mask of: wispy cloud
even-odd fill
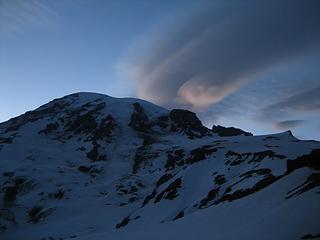
[[[13,35],[18,34],[28,29],[33,28],[45,28],[53,26],[55,22],[55,18],[58,16],[56,12],[48,3],[48,1],[32,0],[0,0],[0,31],[1,35]]]
[[[305,120],[285,120],[287,121],[282,121],[278,122],[273,125],[274,129],[282,131],[286,130],[290,130],[306,122]]]
[[[286,113],[295,111],[302,112],[320,112],[320,86],[314,86],[314,88],[301,92],[298,94],[296,94],[284,99],[282,99],[277,102],[267,106],[262,109],[265,115],[274,114],[286,114]]]
[[[320,16],[318,12],[320,1],[300,1],[296,0],[284,1],[234,1],[217,1],[208,5],[206,9],[177,23],[173,23],[153,38],[147,51],[140,55],[134,66],[138,88],[138,96],[150,100],[163,104],[169,104],[173,102],[177,104],[189,104],[194,107],[207,107],[220,101],[237,91],[243,86],[264,76],[274,68],[311,54],[320,54]]]

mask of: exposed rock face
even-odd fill
[[[100,123],[96,128],[94,132],[93,139],[96,140],[102,140],[106,138],[110,138],[112,134],[112,132],[116,129],[117,125],[116,121],[115,120],[110,113],[108,116],[102,119]]]
[[[138,131],[143,131],[141,132],[149,131],[150,129],[150,125],[148,117],[145,113],[143,107],[137,102],[133,104],[134,110],[134,111],[131,116],[131,119],[129,125],[130,126],[134,129]]]
[[[124,239],[157,239],[204,239],[259,239],[262,231],[265,239],[306,239],[318,235],[320,212],[320,168],[319,164],[320,142],[306,141],[295,139],[290,132],[263,136],[253,136],[241,130],[225,128],[229,137],[223,137],[204,127],[194,113],[186,110],[167,110],[142,100],[129,98],[119,99],[97,94],[79,93],[55,100],[35,110],[0,124],[0,240],[25,239]]]
[[[184,155],[185,157],[185,154],[184,149],[176,149],[178,150],[168,152],[167,159],[165,167],[168,169],[166,170],[172,170],[177,166],[183,166],[185,162]]]
[[[178,195],[178,189],[181,188],[181,184],[182,184],[181,178],[177,178],[171,183],[170,183],[168,187],[159,194],[157,195],[155,199],[155,203],[159,202],[162,199],[166,199],[171,200],[175,199]]]
[[[248,136],[252,136],[253,134],[249,132],[246,132],[238,128],[230,127],[225,127],[218,125],[213,125],[212,130],[215,133],[222,137],[227,136],[236,136],[241,135]]]
[[[171,129],[172,131],[177,132],[182,132],[186,134],[189,138],[199,138],[210,134],[210,132],[207,128],[202,125],[201,121],[197,118],[196,114],[187,110],[177,109],[173,109],[170,113],[170,118],[172,122]]]
[[[305,167],[309,167],[318,170],[320,170],[320,149],[313,149],[310,154],[303,155],[296,158],[297,159],[287,161],[287,171],[290,172],[291,172],[297,169]]]
[[[155,123],[155,125],[159,126],[162,129],[166,129],[169,125],[169,120],[170,120],[169,116],[162,116],[158,117],[158,118]]]

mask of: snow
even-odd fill
[[[320,149],[319,141],[299,141],[287,132],[277,134],[260,136],[239,136],[229,137],[207,136],[197,139],[190,139],[184,134],[173,132],[160,132],[160,128],[155,127],[156,131],[148,134],[156,137],[157,141],[145,148],[146,154],[158,153],[141,163],[136,174],[132,172],[136,150],[143,145],[142,133],[137,132],[128,125],[134,109],[132,105],[137,102],[141,105],[151,122],[162,116],[170,114],[168,110],[139,99],[129,98],[116,98],[96,93],[78,93],[58,99],[40,107],[36,111],[45,110],[58,102],[69,103],[64,109],[53,113],[45,114],[35,121],[24,122],[24,116],[19,117],[17,121],[23,123],[19,130],[6,132],[12,121],[0,124],[0,138],[13,138],[13,143],[0,143],[0,183],[3,190],[9,183],[13,185],[13,178],[19,176],[27,179],[33,186],[18,194],[16,200],[8,205],[1,199],[0,209],[9,209],[14,213],[17,223],[7,223],[0,214],[0,223],[5,222],[7,230],[0,232],[0,239],[7,240],[54,238],[90,240],[103,239],[184,239],[188,240],[195,239],[298,239],[307,234],[319,234],[320,201],[319,186],[300,195],[286,199],[288,191],[305,182],[309,175],[318,171],[306,167],[299,169],[254,193],[230,202],[226,201],[215,203],[225,192],[228,187],[232,186],[231,194],[238,190],[251,188],[266,176],[254,174],[245,180],[241,175],[249,171],[265,168],[270,170],[274,176],[282,176],[286,171],[287,160],[309,153],[314,149]],[[98,103],[105,103],[105,107],[93,116],[97,122],[110,113],[118,125],[110,137],[96,141],[100,144],[99,153],[107,154],[107,160],[94,162],[88,159],[86,155],[94,146],[89,133],[66,133],[64,126],[70,119],[70,113],[82,108],[87,103],[91,103],[81,115],[93,110]],[[177,166],[171,170],[165,169],[168,152],[183,148],[186,158],[190,155],[190,151],[205,145],[210,145],[218,150],[199,162]],[[285,157],[285,159],[265,157],[260,162],[252,163],[252,155],[238,165],[229,165],[225,163],[235,158],[225,155],[228,151],[252,154],[268,150]],[[143,200],[156,189],[156,197],[178,178],[182,181],[181,188],[177,188],[177,196],[172,200],[163,198],[156,203],[154,197],[142,208]],[[41,206],[43,210],[50,210],[50,214],[36,223],[31,223],[27,212],[34,206]],[[204,209],[200,209],[196,206],[213,188],[220,188],[216,199],[208,202]],[[38,134],[50,122],[59,122],[59,128],[48,134]],[[163,174],[171,174],[172,178],[157,188],[156,183]],[[78,166],[88,166],[100,172],[86,173],[78,170]],[[60,190],[64,190],[64,195],[60,200],[48,196]],[[215,184],[216,175],[223,175],[226,181],[220,185]],[[129,216],[130,220],[125,227],[115,228],[122,220]],[[173,220],[182,209],[185,213],[181,219]],[[3,175],[7,172],[12,172],[16,175],[12,178]],[[120,184],[127,192],[120,192]],[[3,197],[4,189],[0,196]]]

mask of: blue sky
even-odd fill
[[[139,37],[180,6],[182,2],[166,1],[157,2],[153,1],[37,1],[5,1],[0,3],[0,19],[2,23],[0,44],[1,50],[0,78],[1,84],[0,107],[1,111],[0,122],[34,108],[55,98],[78,91],[87,91],[98,92],[120,97],[135,95],[133,83],[122,78],[117,72],[117,64],[122,56]],[[4,14],[11,10],[11,16]]]
[[[0,121],[4,121],[41,105],[55,98],[81,91],[97,92],[119,97],[139,97],[169,108],[178,107],[187,108],[196,112],[207,126],[214,124],[240,127],[257,134],[262,134],[283,131],[291,129],[297,137],[308,139],[320,139],[320,71],[318,65],[320,58],[320,18],[317,13],[320,4],[315,1],[268,1],[261,3],[252,0],[244,1],[178,1],[128,0],[117,1],[89,0],[60,0],[56,1],[36,0],[1,0],[0,5]]]

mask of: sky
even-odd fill
[[[320,2],[316,0],[272,0],[266,1],[248,0],[244,1],[236,0],[225,1],[219,0],[164,0],[160,1],[148,0],[123,0],[117,1],[107,0],[0,0],[0,122],[33,109],[55,98],[81,91],[101,93],[116,97],[138,97],[168,108],[185,108],[196,112],[204,124],[209,127],[215,124],[238,127],[256,134],[265,134],[285,131],[291,129],[295,136],[302,139],[320,139],[320,13]]]

